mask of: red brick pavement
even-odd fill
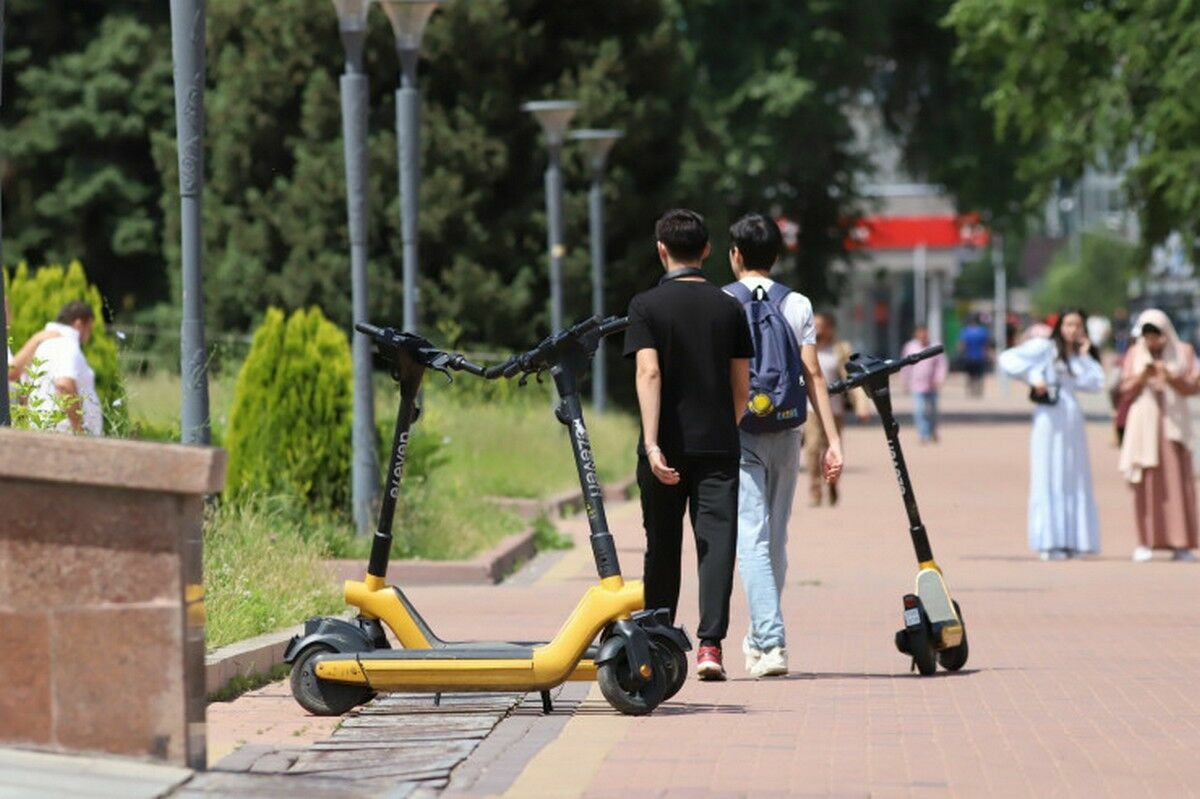
[[[903,433],[916,491],[939,561],[967,619],[972,655],[965,672],[919,679],[891,643],[916,568],[879,426],[855,427],[847,431],[847,466],[841,507],[809,509],[799,491],[789,550],[792,565],[784,598],[793,674],[785,679],[755,681],[745,676],[737,650],[747,621],[740,583],[735,586],[728,662],[732,679],[723,685],[690,681],[677,698],[646,719],[615,718],[602,701],[587,700],[541,754],[530,759],[529,747],[513,747],[512,762],[496,766],[519,776],[510,795],[666,796],[829,795],[854,796],[1065,796],[1190,795],[1200,790],[1200,568],[1193,564],[1129,562],[1134,543],[1130,503],[1103,425],[1091,427],[1092,461],[1103,522],[1103,556],[1083,562],[1041,563],[1025,546],[1028,423],[947,426],[940,446],[918,447],[909,429]],[[534,584],[487,587],[416,587],[408,593],[442,635],[449,637],[550,637],[593,575],[586,548],[576,548]],[[641,532],[635,504],[610,509],[627,576],[640,574]],[[685,581],[680,621],[695,629],[695,579]]]

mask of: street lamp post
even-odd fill
[[[204,131],[205,41],[206,0],[170,0],[181,215],[182,311],[181,336],[181,366],[182,380],[181,439],[185,444],[210,444],[209,410],[202,274],[202,235],[201,220],[204,167],[203,139]]]
[[[400,85],[396,92],[396,121],[400,187],[401,233],[403,256],[403,330],[415,333],[419,327],[419,290],[418,232],[420,165],[419,126],[420,122],[419,93],[417,87],[417,72],[420,44],[427,22],[443,0],[378,0],[391,24],[401,68]]]
[[[604,316],[605,240],[603,190],[603,176],[609,153],[617,140],[623,135],[623,131],[607,129],[587,129],[574,131],[570,138],[583,142],[587,148],[589,165],[592,179],[589,194],[589,229],[592,269],[593,315]],[[602,338],[594,357],[593,374],[593,404],[595,411],[602,413],[605,409],[607,392],[604,341]]]
[[[371,0],[333,0],[345,54],[345,70],[340,79],[348,223],[351,263],[352,319],[354,324],[368,321],[367,246],[367,132],[369,101],[369,81],[363,70],[363,54]],[[371,345],[368,337],[355,329],[352,333],[353,376],[352,473],[352,508],[356,528],[361,535],[370,534],[378,480],[373,402]]]
[[[565,253],[562,230],[562,197],[563,191],[560,164],[560,154],[566,128],[580,105],[575,101],[535,101],[522,104],[522,110],[532,113],[542,127],[548,150],[549,158],[545,176],[545,185],[548,226],[548,244],[550,271],[550,298],[551,330],[556,332],[562,329],[562,260]]]

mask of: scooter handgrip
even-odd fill
[[[602,338],[625,330],[629,325],[629,321],[628,317],[609,317],[599,326],[599,333]]]
[[[355,329],[359,332],[369,336],[375,339],[383,338],[385,334],[383,329],[367,323],[355,323]]]

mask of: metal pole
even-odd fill
[[[548,221],[548,245],[550,264],[550,298],[551,329],[554,333],[563,329],[562,284],[562,259],[565,253],[565,249],[562,243],[562,179],[559,161],[561,146],[555,142],[548,145],[549,153],[549,160],[545,175],[545,186]]]
[[[914,325],[928,325],[927,292],[928,287],[927,280],[927,270],[926,249],[925,244],[920,244],[913,251],[914,265]]]
[[[369,80],[356,66],[348,62],[346,72],[340,80],[347,193],[348,228],[351,252],[352,317],[355,324],[368,321],[367,228],[367,134],[369,99]],[[367,336],[355,330],[352,335],[353,347],[352,502],[355,525],[360,535],[370,535],[377,494],[378,472],[373,401],[371,344]]]
[[[605,261],[605,243],[602,174],[601,170],[595,170],[589,194],[589,231],[592,267],[592,314],[603,317],[605,311],[604,295]],[[606,384],[605,341],[601,338],[593,360],[593,405],[596,412],[601,413],[605,412],[607,389]]]
[[[928,330],[931,344],[943,344],[943,271],[935,270],[929,277],[928,320]]]
[[[6,377],[0,381],[0,426],[9,426],[11,422],[10,417],[10,401],[7,376],[8,366],[6,353]],[[0,198],[0,309],[5,308],[4,266],[2,238],[2,198]],[[0,0],[0,85],[2,85],[5,24],[5,0]],[[0,311],[0,341],[7,344],[9,335],[8,331],[6,314]],[[0,96],[0,105],[2,105],[2,96]]]
[[[1002,235],[995,234],[992,243],[992,252],[994,287],[994,311],[993,330],[995,351],[998,356],[1007,346],[1007,316],[1008,312],[1006,274]],[[997,356],[995,369],[999,388],[1002,392],[1007,393],[1007,383],[1004,373],[999,367],[999,360]]]
[[[419,93],[416,87],[418,54],[416,50],[400,50],[401,84],[395,95],[397,114],[397,138],[399,169],[401,217],[401,234],[403,254],[403,330],[416,333],[419,327],[419,290],[418,235],[420,168],[419,152]]]
[[[206,0],[170,0],[181,212],[182,313],[181,334],[182,416],[181,440],[186,444],[210,444],[207,361],[204,331],[204,305],[202,275],[202,250],[201,207],[204,172],[204,150],[205,30]]]

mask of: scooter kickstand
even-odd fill
[[[434,695],[434,707],[441,707],[441,699],[442,695],[441,692],[436,692]]]
[[[553,706],[550,693],[549,691],[541,691],[540,693],[542,704],[543,714],[549,714],[553,712]]]

